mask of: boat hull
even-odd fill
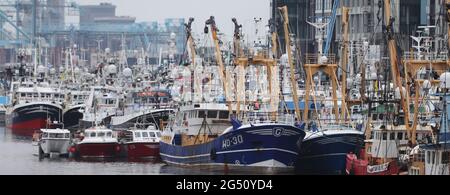
[[[83,158],[114,158],[118,155],[120,151],[120,147],[118,143],[81,143],[76,145],[76,157]]]
[[[4,110],[0,110],[0,125],[5,125],[6,123],[6,111]]]
[[[72,130],[78,130],[80,126],[80,121],[83,117],[83,113],[80,112],[81,107],[75,107],[77,108],[73,108],[65,112],[63,116],[64,123],[64,127],[67,129]]]
[[[17,136],[32,137],[33,133],[41,129],[57,127],[50,122],[53,121],[61,121],[61,115],[62,111],[60,107],[50,104],[32,104],[16,108],[12,111],[10,128],[13,134]]]
[[[136,160],[143,159],[155,159],[160,157],[159,150],[160,146],[159,143],[126,143],[121,146],[123,152],[125,152],[128,159],[138,159]]]
[[[134,114],[127,116],[116,116],[111,119],[111,128],[114,130],[125,130],[131,128],[135,126],[135,124],[155,124],[159,125],[161,121],[166,121],[168,120],[170,115],[173,111],[169,109],[165,110],[162,110],[154,111],[147,113],[138,114]],[[144,126],[140,128],[145,128],[149,127],[144,125]]]
[[[45,139],[47,140],[41,140],[39,143],[40,148],[41,148],[43,153],[47,155],[52,153],[56,153],[60,155],[66,155],[69,153],[70,141],[71,140],[63,140],[59,139],[51,140]]]
[[[211,142],[192,146],[179,146],[161,142],[160,152],[161,158],[165,163],[184,166],[198,166],[223,169],[233,168],[242,169],[240,168],[248,169],[262,168],[266,170],[292,170],[297,154],[297,141],[302,140],[306,134],[303,131],[292,126],[276,125],[266,125],[238,129],[220,136]]]
[[[295,169],[297,174],[318,175],[344,175],[346,172],[346,158],[348,153],[358,154],[364,145],[364,135],[361,133],[340,133],[336,134],[319,136],[311,139],[305,139],[301,146],[298,159],[295,164]]]

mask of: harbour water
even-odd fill
[[[14,137],[9,130],[0,126],[0,175],[173,175],[177,174],[190,175],[196,175],[215,174],[210,172],[201,171],[169,166],[162,163],[142,162],[144,163],[122,162],[80,162],[64,158],[39,160],[38,156],[34,155],[36,152],[34,146],[32,146],[31,140],[26,140]]]

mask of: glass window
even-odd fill
[[[21,93],[21,97],[25,97],[27,95],[25,93]]]
[[[205,118],[206,116],[205,112],[207,111],[198,111],[198,118]]]
[[[144,138],[148,138],[149,136],[148,132],[142,132],[142,137]]]
[[[150,132],[150,136],[151,138],[155,138],[156,136],[154,132]]]
[[[208,118],[217,118],[218,111],[208,111]]]
[[[388,134],[387,133],[383,133],[383,140],[387,140],[387,136]]]
[[[112,133],[111,132],[107,132],[107,137],[110,137],[108,138],[112,137]]]
[[[58,134],[52,133],[49,134],[50,138],[58,138]]]
[[[70,138],[70,134],[68,133],[66,133],[65,136],[65,138]]]
[[[105,137],[105,132],[99,132],[98,135],[98,137]]]
[[[372,120],[375,121],[377,120],[377,115],[375,114],[372,115]]]
[[[141,133],[140,132],[136,132],[134,133],[136,138],[141,138]]]
[[[395,140],[396,138],[395,137],[395,133],[390,133],[390,140]]]
[[[436,152],[431,152],[431,156],[432,164],[435,164],[436,162]]]
[[[223,111],[219,112],[219,119],[228,119],[229,117],[229,111]]]
[[[397,136],[398,141],[399,140],[403,140],[403,133],[401,132],[399,132]]]
[[[48,137],[48,133],[43,133],[42,136],[43,138],[47,138]]]
[[[442,152],[441,161],[442,159],[442,164],[446,164],[450,163],[450,152]]]
[[[159,132],[156,133],[156,134],[159,139],[161,137],[161,133]]]

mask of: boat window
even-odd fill
[[[33,97],[31,93],[29,93],[28,92],[27,97]]]
[[[390,133],[390,140],[396,140],[395,135],[395,133]]]
[[[139,132],[135,132],[134,134],[136,138],[141,138],[141,133]]]
[[[150,132],[150,136],[151,138],[155,138],[156,136],[154,132]]]
[[[95,132],[91,132],[93,133],[90,133],[90,137],[96,137],[96,133]]]
[[[100,137],[105,137],[105,132],[99,132],[97,136]]]
[[[47,138],[48,137],[48,133],[43,133],[42,136],[42,138]]]
[[[65,136],[65,138],[70,138],[70,134],[68,133],[66,133]]]
[[[426,162],[427,160],[427,164],[431,164],[430,163],[431,154],[430,151],[427,151],[426,160],[427,158]]]
[[[387,140],[387,133],[383,133],[383,140]]]
[[[370,139],[374,139],[374,132],[371,132],[370,135]]]
[[[431,152],[431,156],[432,164],[435,164],[436,162],[436,152],[432,151],[434,152]]]
[[[35,93],[34,92],[33,97],[37,98],[38,96],[39,98],[39,94]]]
[[[218,111],[208,111],[208,118],[217,118]]]
[[[161,137],[161,133],[159,132],[156,133],[156,134],[159,139]]]
[[[206,117],[206,113],[205,112],[207,111],[200,110],[202,111],[198,111],[198,118],[201,118],[202,119]]]
[[[45,94],[41,94],[41,98],[45,98]]]
[[[149,136],[148,132],[142,132],[142,137],[144,138],[148,138]]]
[[[403,133],[401,132],[399,132],[397,136],[398,141],[399,140],[403,140]]]
[[[50,138],[57,138],[57,134],[51,133],[49,135]]]
[[[442,152],[441,161],[442,159],[442,164],[446,164],[450,163],[450,152],[446,151],[448,152]]]
[[[228,119],[229,117],[229,111],[221,111],[219,114],[219,119]]]
[[[377,120],[377,114],[373,114],[372,116],[372,120],[375,121]]]
[[[405,138],[403,139],[408,140],[409,139],[408,134],[409,133],[405,133]]]
[[[21,93],[21,97],[25,97],[27,95],[25,93]]]
[[[111,132],[107,132],[107,137],[110,137],[108,138],[112,137],[112,133]]]

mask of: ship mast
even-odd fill
[[[300,110],[299,105],[299,99],[297,89],[297,83],[295,77],[295,68],[293,63],[291,47],[289,25],[288,7],[284,6],[279,8],[283,14],[284,24],[285,41],[286,47],[286,52],[288,56],[288,62],[290,66],[290,76],[293,99],[294,100],[295,112],[297,119],[300,120],[301,118]],[[307,117],[307,113],[306,112],[305,114],[304,121]],[[309,103],[305,101],[305,105],[307,104]],[[306,107],[308,107],[309,106],[304,106],[306,111]]]
[[[342,10],[342,20],[343,40],[342,57],[341,62],[342,70],[342,96],[341,100],[343,105],[347,104],[346,103],[347,95],[346,96],[347,84],[347,75],[348,55],[349,33],[348,35],[349,27],[349,23],[348,25],[349,17],[349,10],[347,7],[343,7]],[[346,113],[342,111],[342,120],[345,121],[346,119]]]
[[[190,53],[193,67],[195,70],[195,62],[196,56],[195,43],[192,34],[192,23],[194,22],[194,18],[190,18],[188,24],[185,24],[186,29],[187,41],[190,49]]]
[[[245,94],[243,95],[240,94],[245,91],[245,89],[241,89],[245,86],[245,65],[241,63],[237,63],[237,74],[236,93],[236,113],[238,117],[240,115],[241,99],[243,96],[244,98],[244,104],[245,102]],[[234,39],[233,37],[234,53],[236,57],[237,58],[241,58],[243,54],[243,49],[241,46],[241,32],[242,25],[238,24],[238,22],[236,18],[232,18],[232,21],[234,25]]]
[[[394,80],[394,84],[395,88],[398,88],[400,95],[400,102],[405,116],[404,119],[405,126],[408,133],[408,137],[412,139],[409,122],[410,117],[409,114],[409,107],[407,102],[406,95],[403,90],[402,79],[400,72],[399,66],[401,65],[398,56],[397,46],[396,42],[394,38],[394,19],[391,15],[391,0],[384,0],[384,12],[385,16],[386,30],[388,45],[390,56],[390,60],[392,75],[392,79]]]
[[[232,113],[232,109],[230,104],[229,97],[228,85],[226,77],[225,68],[222,57],[222,52],[220,48],[219,39],[217,35],[218,31],[215,20],[214,16],[211,16],[210,19],[209,19],[205,22],[206,26],[205,30],[206,30],[208,25],[210,26],[213,42],[214,40],[215,51],[215,55],[219,69],[219,74],[220,78],[223,88],[225,100],[227,103],[230,115]]]

